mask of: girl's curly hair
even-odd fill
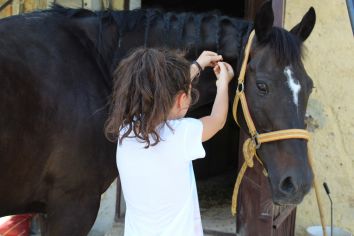
[[[164,49],[148,48],[138,48],[129,54],[128,57],[122,60],[113,74],[114,84],[109,116],[105,124],[105,135],[107,139],[113,142],[117,141],[121,144],[123,139],[129,136],[132,132],[137,139],[146,144],[146,148],[156,145],[160,141],[160,137],[157,128],[161,124],[166,123],[170,111],[173,106],[177,94],[182,91],[188,94],[191,85],[190,70],[190,64],[185,58],[183,53]],[[194,102],[198,99],[198,94],[196,90],[192,88],[192,101]]]

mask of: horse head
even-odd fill
[[[271,2],[267,2],[262,6],[255,19],[254,23],[255,37],[251,46],[249,60],[247,65],[244,90],[251,116],[256,129],[260,134],[285,129],[305,129],[305,118],[306,108],[313,84],[302,63],[302,42],[310,35],[315,23],[315,12],[312,7],[305,15],[299,24],[289,31],[273,26],[273,13]],[[313,174],[308,161],[306,140],[300,139],[287,139],[273,142],[264,143],[256,150],[267,171],[272,191],[273,202],[280,205],[289,204],[298,204],[309,191],[313,181]],[[248,131],[240,106],[238,106],[239,111],[237,115],[240,125]]]

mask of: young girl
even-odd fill
[[[222,57],[213,52],[205,51],[200,56],[192,65],[181,55],[170,51],[159,49],[140,48],[136,50],[120,63],[114,74],[115,82],[110,116],[106,123],[105,130],[106,136],[112,141],[118,141],[117,152],[117,164],[122,185],[123,192],[126,202],[125,229],[125,236],[198,236],[203,235],[195,178],[192,164],[192,160],[205,157],[205,152],[202,143],[215,135],[225,124],[228,107],[228,84],[233,76],[233,71],[230,65],[221,61]],[[217,92],[211,114],[200,119],[184,118],[192,100],[193,89],[191,85],[193,78],[207,66],[213,66],[216,78]]]

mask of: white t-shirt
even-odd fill
[[[202,134],[203,126],[200,120],[189,118],[168,121],[168,123],[173,130],[164,124],[159,130],[161,141],[156,145],[145,149],[145,143],[140,142],[135,138],[125,138],[120,146],[118,143],[117,152],[117,163],[127,208],[125,218],[125,236],[202,236],[203,234],[195,178],[192,164],[192,160],[205,157],[205,153],[202,143]]]

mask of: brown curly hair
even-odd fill
[[[161,140],[156,126],[162,124],[166,124],[169,113],[172,108],[175,101],[176,95],[182,91],[188,94],[191,87],[190,68],[190,64],[185,58],[183,52],[152,48],[138,48],[130,53],[126,58],[122,60],[113,74],[114,84],[109,116],[105,124],[105,135],[107,139],[113,142],[117,141],[121,144],[123,139],[129,136],[133,132],[135,137],[140,141],[146,144],[146,148],[155,145]],[[192,88],[191,94],[193,103],[197,100],[198,94],[196,90]]]

